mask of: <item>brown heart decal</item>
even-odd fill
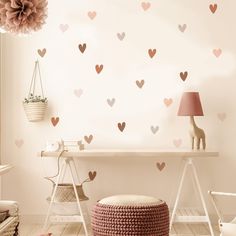
[[[178,25],[179,30],[183,33],[186,29],[187,25],[185,24],[181,25]]]
[[[59,117],[54,118],[56,117],[52,117],[51,119],[51,123],[52,123],[54,127],[58,124],[59,120]]]
[[[85,141],[89,144],[90,144],[93,138],[93,135],[88,135],[90,136],[84,136]]]
[[[156,49],[150,49],[149,48],[148,53],[151,59],[152,58],[154,57],[156,53]]]
[[[43,50],[39,49],[37,50],[39,51],[37,51],[40,56],[43,57],[44,57],[44,56],[46,53],[46,48],[42,49]]]
[[[95,178],[97,173],[96,172],[96,171],[91,172],[93,171],[89,171],[88,176],[89,174],[89,178],[92,182]]]
[[[138,81],[137,79],[136,84],[140,89],[143,87],[145,81],[144,80]]]
[[[184,81],[185,81],[188,75],[188,72],[186,71],[184,72],[180,72],[180,78]]]
[[[217,4],[211,4],[210,3],[209,8],[213,14],[216,12],[217,8]]]
[[[102,64],[100,65],[96,65],[95,68],[97,73],[99,74],[103,69],[103,65]]]
[[[84,52],[86,48],[86,43],[82,44],[78,44],[80,45],[78,46],[80,51],[82,52],[80,53],[84,53]]]
[[[126,123],[124,122],[120,123],[118,123],[118,127],[121,132],[123,132],[124,128],[125,130]]]
[[[166,165],[165,162],[160,163],[158,162],[157,161],[156,165],[160,172],[161,171],[165,168]]]

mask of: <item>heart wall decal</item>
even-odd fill
[[[161,171],[165,168],[166,165],[165,162],[160,163],[158,162],[157,161],[156,165],[160,172]]]
[[[218,49],[213,49],[213,54],[216,55],[214,56],[218,58],[222,53],[222,51],[219,47]]]
[[[89,145],[93,139],[93,135],[88,135],[90,136],[84,136],[84,139]]]
[[[24,142],[24,140],[22,139],[16,139],[15,141],[15,145],[19,148],[21,148],[23,146]]]
[[[51,120],[51,122],[54,127],[58,124],[59,120],[59,117],[52,117]]]
[[[75,89],[74,92],[75,96],[79,98],[81,98],[79,97],[83,94],[83,90],[81,89]]]
[[[175,139],[174,138],[173,143],[176,148],[179,148],[182,144],[182,140],[180,139]]]
[[[113,106],[115,102],[115,98],[111,98],[113,99],[107,99],[107,102],[110,107],[112,107]]]
[[[82,43],[84,44],[79,44],[78,47],[81,53],[85,53],[84,52],[86,49],[86,43]]]
[[[142,1],[141,6],[144,11],[146,11],[151,7],[151,3],[149,2],[143,2]]]
[[[97,15],[96,11],[90,11],[88,12],[88,16],[92,21]]]
[[[89,174],[89,178],[92,182],[94,180],[97,174],[97,172],[95,171],[91,172],[93,171],[89,171],[88,176]]]
[[[156,53],[156,49],[149,49],[148,52],[150,58],[153,58],[154,57]]]
[[[183,80],[181,81],[185,81],[188,75],[188,72],[186,71],[184,72],[180,72],[180,78]]]
[[[63,34],[65,32],[68,30],[69,26],[68,24],[61,24],[60,23],[59,28]]]
[[[166,98],[163,100],[165,105],[167,106],[165,107],[169,107],[173,102],[172,98]]]
[[[39,49],[37,50],[38,54],[42,57],[44,57],[46,53],[46,48],[41,49],[43,50]]]
[[[145,82],[144,80],[140,80],[139,82],[137,79],[136,84],[140,89],[143,87],[143,86]]]
[[[103,70],[103,65],[102,64],[101,65],[97,65],[96,64],[95,69],[98,74]]]
[[[226,113],[222,112],[223,113],[218,113],[217,116],[219,120],[223,122],[226,118],[227,117]]]
[[[216,11],[217,9],[217,4],[211,4],[210,3],[209,8],[213,15]]]
[[[117,33],[117,36],[120,41],[122,41],[125,37],[125,32],[121,32],[123,33]]]
[[[157,126],[151,126],[150,128],[153,134],[156,134],[159,129],[159,127]]]
[[[186,31],[187,25],[185,24],[181,25],[178,25],[178,27],[180,31],[180,32],[184,33],[185,29]]]
[[[118,123],[118,127],[121,132],[123,132],[126,126],[126,123],[124,122],[120,123]]]

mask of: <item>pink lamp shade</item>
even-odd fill
[[[178,112],[178,116],[204,116],[201,104],[200,97],[198,92],[184,92],[182,96]]]

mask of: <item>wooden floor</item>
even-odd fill
[[[205,224],[175,224],[172,230],[170,235],[173,236],[210,236],[209,230],[207,225]],[[49,228],[48,232],[52,233],[53,235],[54,236],[80,236],[84,235],[84,231],[82,225],[77,223],[78,224],[61,224],[51,225]],[[39,236],[42,232],[42,225],[35,224],[33,225],[29,225],[25,224],[20,226],[20,236]],[[217,228],[218,227],[214,227],[215,231],[215,236],[219,236],[220,234]],[[91,232],[90,235],[92,235]]]

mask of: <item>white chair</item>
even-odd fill
[[[232,221],[228,222],[224,222],[223,216],[222,215],[217,205],[217,203],[215,197],[216,196],[221,196],[236,197],[236,193],[232,193],[218,192],[208,191],[209,194],[214,207],[219,218],[219,227],[221,234],[221,236],[235,236],[236,234],[236,216]]]
[[[1,223],[0,224],[0,235],[3,236],[17,236],[18,234],[19,216],[19,210],[17,202],[13,201],[2,201],[1,199],[0,204],[0,212],[3,212],[8,211],[8,217]]]

